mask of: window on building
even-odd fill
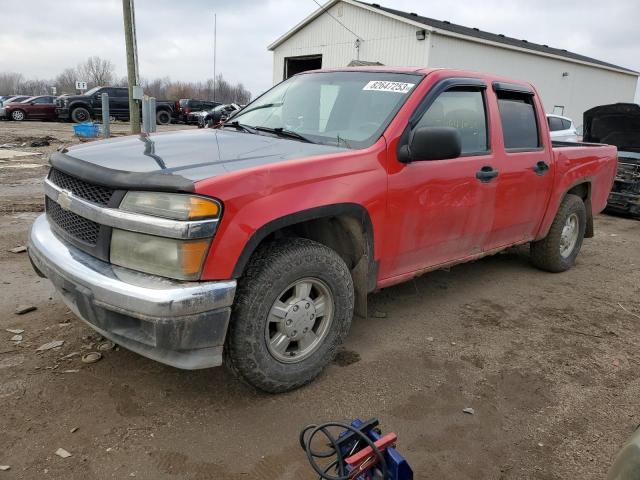
[[[536,149],[541,147],[535,109],[533,102],[533,95],[525,93],[505,91],[497,91],[498,103],[501,119],[505,149],[509,150],[514,149]]]
[[[416,128],[423,127],[438,127],[442,126],[455,128],[460,132],[462,143],[461,155],[486,152],[488,147],[487,124],[483,90],[470,90],[466,88],[449,90],[439,95],[417,123]]]

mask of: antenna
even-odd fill
[[[217,15],[218,14],[214,13],[214,31],[213,54],[213,77],[214,75],[213,82],[213,101],[217,100],[216,99],[216,80],[217,82],[216,73],[216,58],[217,36]]]

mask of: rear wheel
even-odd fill
[[[82,123],[91,120],[91,116],[89,111],[83,107],[77,107],[71,111],[71,118],[74,123]]]
[[[156,120],[157,124],[162,125],[166,125],[170,124],[171,120],[171,116],[169,112],[165,110],[158,110],[156,114]]]
[[[12,120],[17,121],[21,121],[25,120],[26,116],[25,112],[21,110],[14,110],[13,112],[12,110],[11,116]]]
[[[583,241],[586,227],[586,209],[583,200],[576,195],[568,194],[562,201],[548,234],[544,239],[531,243],[531,258],[534,265],[541,269],[552,272],[560,272],[565,271],[572,267],[579,252]]]
[[[336,252],[321,244],[305,239],[295,238],[272,243],[263,246],[254,254],[239,284],[225,350],[225,360],[230,369],[246,382],[259,389],[274,393],[295,389],[312,381],[335,356],[337,348],[349,331],[353,314],[354,290],[351,275],[346,264]]]

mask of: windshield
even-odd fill
[[[352,71],[348,72],[325,72],[297,75],[274,87],[235,115],[229,120],[251,127],[263,127],[294,132],[315,143],[343,146],[350,148],[366,148],[376,141],[421,79],[421,75],[395,73],[384,73]]]
[[[89,96],[94,94],[103,87],[95,87],[85,92],[83,95]]]

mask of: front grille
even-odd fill
[[[100,225],[94,222],[69,211],[64,210],[59,204],[47,197],[46,198],[46,211],[49,218],[62,230],[74,238],[91,246],[95,246],[97,244]]]
[[[103,186],[91,184],[56,169],[51,169],[49,176],[49,180],[60,188],[70,191],[75,195],[86,200],[106,207],[114,194],[114,190]]]

